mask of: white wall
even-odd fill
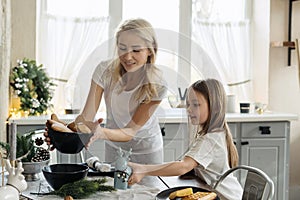
[[[36,0],[12,0],[11,3],[12,12],[11,10],[12,31],[12,35],[11,64],[13,68],[17,64],[17,60],[26,57],[30,59],[35,59],[35,44],[36,32],[35,28],[36,20]]]
[[[297,65],[298,65],[296,58],[295,50],[293,50],[293,55],[292,66],[287,67],[287,53],[288,51],[286,47],[270,48],[270,52],[269,59],[270,63],[269,68],[269,108],[272,110],[276,110],[284,112],[293,113],[300,115],[300,84],[298,74],[299,70]],[[300,151],[300,120],[296,121],[292,121],[290,140],[290,200],[299,199],[300,193],[300,157],[298,152]],[[288,37],[288,0],[271,0],[271,4],[270,41],[287,41]],[[300,15],[300,1],[293,3],[293,13],[292,40],[296,38],[300,38],[300,27],[299,23]]]

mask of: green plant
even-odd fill
[[[5,158],[8,158],[9,157],[10,149],[10,145],[4,142],[0,141],[0,148],[4,150],[5,152],[2,153],[1,149],[0,152],[2,156],[5,155],[4,159]]]
[[[32,139],[32,135],[33,136],[35,132],[30,132],[32,133],[22,135],[18,134],[17,137],[17,145],[16,158],[22,158],[22,161],[27,162],[31,161],[31,160],[35,153],[34,142]]]
[[[32,139],[32,137],[35,133],[34,131],[27,134],[17,134],[16,160],[20,160],[23,162],[38,162],[50,159],[50,154],[48,150],[40,146],[43,144],[43,139],[40,137],[35,138],[37,139]],[[9,144],[2,142],[0,142],[0,147],[4,149],[6,152],[6,157],[8,158],[9,156],[10,148]]]
[[[47,75],[42,65],[37,65],[35,60],[32,60],[25,58],[22,60],[17,60],[18,65],[13,68],[11,73],[10,80],[10,84],[20,99],[20,110],[27,112],[30,115],[43,114],[48,108],[52,106],[50,102],[52,98],[53,88],[54,84]]]
[[[37,139],[32,139],[32,137],[35,133],[34,131],[28,134],[18,134],[17,137],[17,150],[16,157],[21,159],[24,162],[37,162],[44,161],[50,159],[50,155],[49,151],[42,147],[40,146],[44,143],[42,138],[40,137],[35,138]]]

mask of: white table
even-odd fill
[[[98,192],[95,194],[90,196],[88,199],[115,200],[154,200],[156,196],[159,192],[169,188],[157,177],[150,177],[151,181],[148,182],[147,186],[145,185],[137,184],[133,185],[131,189],[123,190],[119,190],[112,192]],[[38,192],[42,193],[49,192],[50,187],[42,177],[40,181],[30,182],[28,183],[28,187],[26,191],[22,193],[30,199],[39,200],[61,200],[62,197],[51,195],[41,196],[43,195],[33,195],[29,193],[34,192]],[[185,186],[196,186],[208,190],[212,190],[209,186],[202,182],[197,179],[182,179],[178,177],[161,177],[166,184],[170,187]],[[105,177],[108,179],[107,185],[113,186],[113,178],[109,177]],[[227,200],[219,194],[218,194],[221,200]],[[89,179],[98,178],[102,178],[100,177],[88,177]]]

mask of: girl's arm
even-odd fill
[[[175,161],[163,164],[153,165],[145,165],[134,163],[129,163],[129,166],[133,168],[133,173],[129,179],[129,184],[131,185],[135,183],[137,183],[145,176],[177,176],[182,175],[190,171],[198,165],[198,163],[193,159],[191,157],[185,156],[183,160],[179,161]]]

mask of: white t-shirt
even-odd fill
[[[142,101],[138,101],[135,95],[138,90],[138,88],[133,89],[120,92],[120,86],[112,83],[112,75],[111,66],[108,65],[109,61],[105,61],[100,63],[96,68],[93,74],[92,80],[97,84],[104,89],[104,97],[106,105],[106,110],[107,114],[106,125],[107,128],[123,128],[128,124],[136,110]],[[136,134],[131,141],[125,142],[114,142],[106,141],[106,144],[116,148],[120,147],[125,150],[129,150],[131,147],[133,153],[131,157],[135,154],[147,154],[161,150],[162,150],[163,146],[163,142],[158,120],[156,116],[152,115],[146,123]],[[162,100],[166,93],[167,88],[166,83],[160,74],[156,74],[153,81],[157,84],[164,86],[158,90],[158,96],[151,100]]]
[[[200,137],[196,138],[189,151],[186,155],[194,159],[199,165],[195,169],[195,174],[203,180],[209,185],[211,185],[217,181],[220,176],[230,169],[228,162],[228,157],[226,141],[225,134],[224,132],[213,132]],[[233,200],[241,200],[242,198],[243,189],[242,188],[236,177],[231,174],[215,189],[228,199]]]

